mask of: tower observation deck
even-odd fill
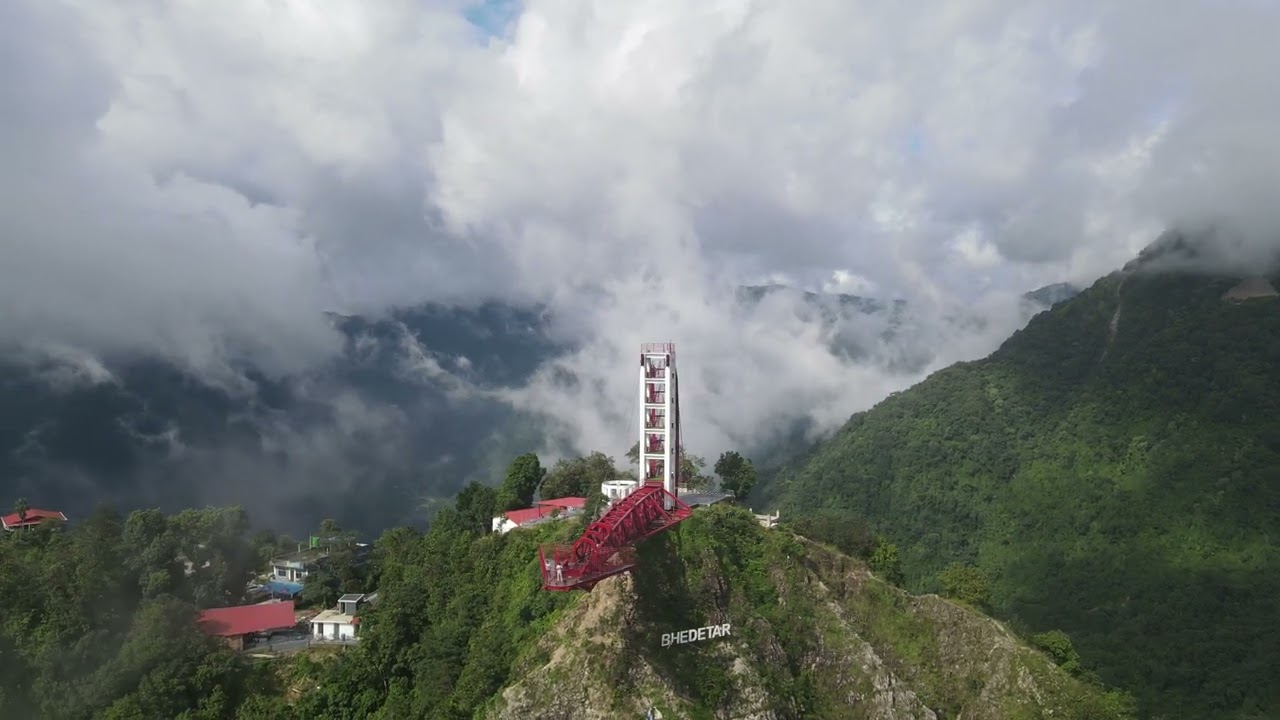
[[[626,571],[635,566],[635,544],[667,529],[690,516],[691,510],[679,497],[682,448],[675,349],[672,343],[643,344],[639,358],[639,463],[640,482],[632,492],[611,505],[601,517],[589,525],[580,538],[571,545],[544,545],[539,549],[544,589],[558,591],[578,589],[589,590],[602,579]]]

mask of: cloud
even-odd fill
[[[1086,282],[1120,266],[1169,224],[1226,220],[1242,253],[1276,244],[1280,98],[1271,90],[1280,50],[1265,34],[1280,17],[1272,4],[982,0],[901,4],[807,0],[488,3],[387,1],[166,3],[15,0],[0,9],[0,296],[0,343],[80,348],[97,354],[158,353],[215,377],[241,358],[280,374],[318,363],[342,346],[320,310],[368,311],[425,301],[536,300],[548,303],[580,350],[557,364],[579,378],[565,388],[551,368],[508,400],[560,416],[580,449],[616,447],[629,431],[635,348],[642,341],[675,339],[684,365],[691,440],[707,448],[759,437],[788,418],[808,417],[827,427],[917,378],[833,353],[829,332],[781,304],[745,313],[731,301],[736,284],[778,280],[809,288],[859,288],[912,302],[915,341],[934,349],[930,367],[986,353],[1019,322],[1017,294],[1051,280]],[[959,323],[961,307],[985,323]]]

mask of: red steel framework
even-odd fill
[[[553,591],[590,590],[603,579],[629,570],[636,565],[635,544],[668,529],[691,515],[691,508],[677,497],[679,485],[681,439],[674,345],[670,343],[643,344],[641,354],[641,422],[640,471],[646,478],[633,492],[615,503],[571,545],[545,545],[538,549],[544,589]],[[648,453],[644,444],[650,431],[657,433],[663,447],[654,446],[654,452]],[[659,404],[662,417],[661,426],[646,419]],[[653,463],[656,471],[646,470],[647,463]],[[646,462],[646,454],[656,458]]]

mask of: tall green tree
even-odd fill
[[[751,461],[743,457],[737,451],[728,451],[721,454],[714,467],[715,474],[719,476],[721,488],[733,494],[735,498],[741,499],[747,496],[756,483],[757,479],[757,473]]]
[[[16,500],[14,508],[15,513],[18,515],[19,521],[25,521],[27,517],[27,514],[30,509],[29,503],[25,497],[23,497]]]
[[[561,459],[548,471],[538,494],[544,499],[563,497],[587,497],[591,494],[599,494],[601,484],[607,481],[618,479],[626,475],[616,467],[612,458],[599,451],[595,451],[586,456],[569,459]]]
[[[895,585],[902,585],[904,578],[901,562],[897,547],[882,537],[877,535],[874,548],[868,561],[872,570],[889,582]]]
[[[467,529],[480,536],[490,531],[492,520],[497,514],[498,490],[494,487],[473,481],[463,488],[457,495],[455,501],[455,507]]]
[[[547,472],[542,466],[536,453],[530,452],[519,456],[511,463],[498,493],[497,505],[499,512],[529,507]]]
[[[697,491],[707,491],[713,486],[713,477],[705,471],[707,463],[705,459],[700,456],[684,452],[681,456],[681,466],[680,481],[682,486],[687,489]]]

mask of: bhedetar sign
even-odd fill
[[[663,633],[661,641],[662,648],[669,647],[673,645],[724,637],[730,635],[730,623],[685,630],[673,633]]]

